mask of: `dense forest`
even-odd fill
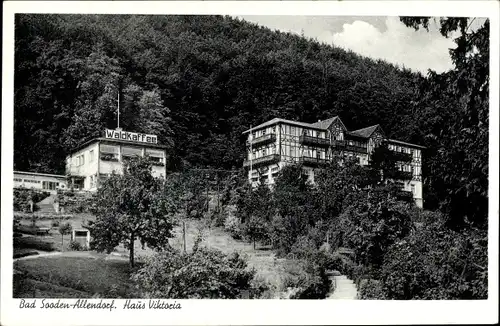
[[[170,146],[169,170],[178,170],[192,166],[227,168],[241,167],[245,149],[241,133],[251,126],[275,117],[311,122],[339,115],[350,130],[379,123],[390,137],[426,146],[424,166],[425,185],[424,196],[428,208],[442,208],[459,225],[470,220],[484,226],[487,220],[489,28],[488,21],[476,31],[468,31],[468,19],[443,19],[441,33],[446,36],[451,31],[460,31],[456,49],[450,52],[456,68],[442,74],[430,73],[425,76],[289,33],[276,32],[235,18],[218,16],[30,15],[16,15],[15,40],[14,163],[16,170],[64,173],[64,157],[80,142],[101,134],[104,128],[116,128],[117,97],[120,93],[121,126],[126,130],[157,134],[160,142]],[[413,28],[426,27],[428,19],[401,18],[403,22]]]

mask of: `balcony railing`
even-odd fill
[[[309,166],[322,166],[327,165],[330,161],[326,159],[317,158],[311,157],[303,156],[299,158],[299,163]]]
[[[276,141],[276,134],[274,133],[269,133],[271,134],[266,134],[262,136],[255,138],[251,140],[251,144],[254,146],[267,144],[268,143],[272,143]]]
[[[258,166],[273,164],[279,162],[280,158],[280,154],[270,154],[272,155],[267,155],[262,157],[251,160],[246,160],[242,163],[244,167],[249,167],[251,162],[253,168],[254,167],[260,167]]]
[[[413,176],[412,172],[404,171],[395,171],[386,177],[397,180],[412,180]]]
[[[393,154],[394,154],[394,158],[398,161],[403,162],[411,162],[412,160],[412,155],[408,153],[400,152],[398,152],[394,151]]]
[[[346,145],[346,141],[344,140],[333,140],[331,144],[332,147],[336,149],[344,149]]]
[[[316,137],[304,135],[301,135],[299,138],[299,142],[304,145],[309,145],[321,147],[326,147],[330,146],[330,142],[329,139]]]
[[[355,152],[367,154],[367,149],[366,147],[351,145],[346,145],[345,148],[348,151],[353,151]]]

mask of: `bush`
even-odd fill
[[[24,235],[22,233],[18,232],[14,232],[13,235],[14,238],[22,237]]]
[[[382,283],[378,280],[368,279],[364,279],[359,282],[358,287],[358,297],[361,299],[376,300],[380,300],[387,299],[384,292],[382,287]]]
[[[488,295],[488,268],[487,245],[487,231],[469,230],[465,232],[457,232],[447,229],[441,221],[423,224],[406,238],[392,245],[388,253],[385,257],[380,279],[383,283],[383,287],[385,294],[388,298],[401,300],[410,299],[486,299]]]
[[[18,221],[23,220],[66,220],[71,219],[75,216],[71,214],[37,214],[25,213],[17,212],[15,213],[14,214],[14,219]]]
[[[83,250],[83,246],[79,242],[75,241],[70,241],[69,245],[69,249],[73,251],[79,251]]]
[[[238,218],[233,214],[229,213],[226,218],[224,225],[224,227],[225,231],[229,233],[233,238],[238,240],[242,238],[242,235],[241,224]]]
[[[51,222],[51,226],[54,228],[58,228],[60,224],[60,221],[56,220],[54,220]]]
[[[18,188],[14,188],[13,193],[14,200],[13,205],[14,203],[14,211],[29,212],[30,209],[29,200],[31,198],[34,204],[33,209],[36,210],[36,203],[40,201],[49,196],[51,196],[49,192],[42,191],[30,189]]]
[[[175,251],[166,251],[159,253],[152,257],[148,257],[145,264],[132,278],[137,282],[145,297],[154,297],[184,299],[189,298],[204,298],[233,299],[241,297],[242,291],[250,291],[252,278],[256,275],[254,270],[248,270],[246,261],[236,253],[228,255],[216,250],[199,247],[191,253],[179,253]]]
[[[14,248],[25,249],[34,249],[42,251],[55,251],[56,249],[53,242],[51,242],[43,241],[34,237],[22,237],[18,238],[14,238]]]
[[[13,256],[14,259],[30,256],[36,255],[40,255],[39,254],[37,251],[29,249],[22,249],[18,250],[15,250]]]

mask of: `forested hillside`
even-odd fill
[[[161,142],[172,145],[172,164],[179,166],[179,160],[197,166],[240,167],[244,156],[244,144],[241,132],[274,117],[312,122],[339,114],[350,129],[380,123],[390,136],[419,143],[423,141],[409,132],[410,103],[415,96],[413,82],[415,75],[408,71],[402,71],[384,62],[377,62],[340,49],[290,34],[280,33],[229,17],[213,16],[171,16],[19,15],[16,20],[15,75],[15,169],[59,173],[64,171],[63,158],[78,142],[103,132],[103,127],[116,128],[117,89],[121,92],[121,126],[126,130],[158,134]]]
[[[424,145],[424,199],[426,208],[441,208],[458,227],[468,220],[484,226],[487,221],[489,93],[489,24],[487,20],[479,29],[470,30],[470,18],[441,18],[441,33],[447,37],[454,31],[458,32],[455,49],[449,51],[455,68],[442,74],[430,73],[425,76],[292,34],[280,33],[229,17],[213,16],[41,15],[16,15],[15,35],[14,169],[64,174],[64,157],[78,143],[101,134],[104,128],[116,128],[117,97],[120,92],[121,126],[126,130],[157,134],[160,142],[170,146],[169,170],[177,170],[191,166],[226,168],[241,167],[245,149],[241,133],[251,126],[275,117],[311,122],[339,115],[350,130],[380,123],[389,137]],[[408,27],[427,27],[429,18],[400,18]]]

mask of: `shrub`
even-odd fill
[[[208,298],[231,299],[240,297],[243,291],[249,291],[251,287],[251,281],[255,274],[255,270],[248,270],[246,261],[236,253],[226,255],[220,251],[199,247],[191,253],[179,253],[175,251],[164,251],[146,259],[146,264],[133,277],[146,297],[156,297],[181,299],[190,298]]]
[[[36,203],[40,201],[49,196],[51,196],[49,192],[42,191],[30,189],[18,188],[14,188],[13,192],[14,200],[13,205],[14,203],[14,211],[29,212],[30,208],[29,201],[30,197],[34,205],[33,209],[36,210]]]
[[[60,221],[56,220],[54,220],[51,222],[51,226],[54,228],[58,228],[60,224]]]
[[[382,283],[378,280],[368,279],[364,279],[359,282],[358,287],[358,297],[361,299],[376,300],[380,300],[387,299],[384,292],[382,287]]]
[[[22,233],[18,232],[14,232],[13,235],[14,238],[22,237],[23,236]]]
[[[276,289],[270,284],[264,278],[255,276],[252,280],[250,285],[250,289],[249,298],[252,299],[271,299]]]
[[[28,249],[20,249],[22,250],[14,251],[13,258],[15,259],[29,256],[38,255],[40,254],[37,251]]]
[[[34,237],[21,237],[19,238],[14,238],[14,246],[15,248],[24,249],[34,249],[44,251],[55,251],[56,249],[53,242],[51,242],[43,241]]]
[[[225,231],[229,233],[234,239],[241,239],[242,237],[241,224],[239,220],[235,215],[230,213],[231,214],[228,214],[225,221],[224,226]]]
[[[392,245],[388,253],[385,257],[380,279],[383,283],[383,288],[386,296],[391,299],[484,299],[488,297],[488,288],[487,233],[483,231],[469,230],[465,232],[457,232],[447,229],[441,221],[436,221],[432,223],[425,223],[406,238]]]
[[[70,250],[75,251],[79,251],[83,250],[83,246],[79,242],[75,241],[70,241],[69,246],[68,246]]]

